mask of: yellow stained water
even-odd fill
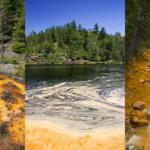
[[[146,103],[149,108],[150,106],[150,50],[148,50],[145,54],[149,60],[148,62],[143,60],[136,60],[133,64],[134,69],[128,66],[127,66],[129,71],[126,70],[125,84],[126,98],[125,96],[126,102],[125,100],[126,108],[126,115],[132,108],[132,104],[136,101],[142,101]],[[147,128],[143,127],[143,129],[139,128],[136,129],[137,133],[141,132],[140,136],[138,133],[138,139],[136,135],[133,138],[135,139],[130,143],[140,148],[144,145],[146,150],[150,150],[150,145],[145,143],[148,141],[150,141],[150,136],[147,136],[145,130],[149,130],[149,128]],[[132,73],[128,72],[131,71],[132,71]],[[135,140],[136,139],[138,140]]]

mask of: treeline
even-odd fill
[[[75,21],[74,20],[70,23],[68,23],[63,26],[55,26],[57,27],[52,26],[51,28],[45,30],[45,32],[44,33],[41,29],[41,32],[37,33],[33,30],[28,36],[27,35],[25,40],[26,42],[26,50],[25,55],[27,56],[28,54],[32,55],[35,53],[42,54],[42,61],[49,60],[47,61],[56,60],[61,56],[65,56],[67,59],[78,60],[82,59],[92,61],[111,61],[116,61],[120,62],[125,60],[125,37],[123,36],[118,32],[117,31],[115,35],[108,35],[104,27],[103,26],[99,32],[99,27],[97,23],[94,26],[93,30],[89,29],[82,28],[81,24],[79,24],[77,28],[77,26]]]
[[[3,53],[3,44],[4,44],[11,40],[12,41],[11,48],[14,52],[19,53],[24,53],[25,51],[25,0],[1,0],[0,3],[0,23],[1,29],[0,27],[1,38],[0,38],[2,45],[2,52],[0,53]]]
[[[134,57],[135,58],[143,58],[145,59],[143,55],[143,49],[146,48],[150,48],[150,6],[150,0],[126,0],[125,9],[126,18],[127,22],[125,36],[126,57],[126,61],[127,63],[132,61]]]

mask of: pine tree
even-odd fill
[[[100,32],[99,33],[98,40],[104,40],[106,36],[106,32],[104,27],[102,27]]]
[[[26,1],[22,0],[22,7],[23,9],[20,17],[17,23],[16,24],[16,28],[14,33],[13,34],[14,37],[13,38],[14,41],[11,45],[12,50],[18,53],[24,53],[25,51],[25,2]]]
[[[93,30],[95,34],[98,34],[99,30],[99,27],[97,23],[95,23],[94,28]]]

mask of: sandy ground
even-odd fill
[[[54,124],[46,122],[47,121],[26,121],[25,127],[26,127],[25,133],[26,137],[25,140],[26,146],[26,150],[124,150],[125,148],[124,131],[123,129],[113,130],[106,130],[94,132],[93,133],[83,136],[79,135],[81,134],[75,135],[68,131]]]

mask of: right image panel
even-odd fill
[[[125,98],[125,128],[126,134],[125,138],[126,144],[126,149],[131,149],[150,150],[150,93],[149,95],[150,89],[150,0],[126,0],[125,9],[126,26],[125,35],[126,62],[125,81],[125,93],[126,91]]]

